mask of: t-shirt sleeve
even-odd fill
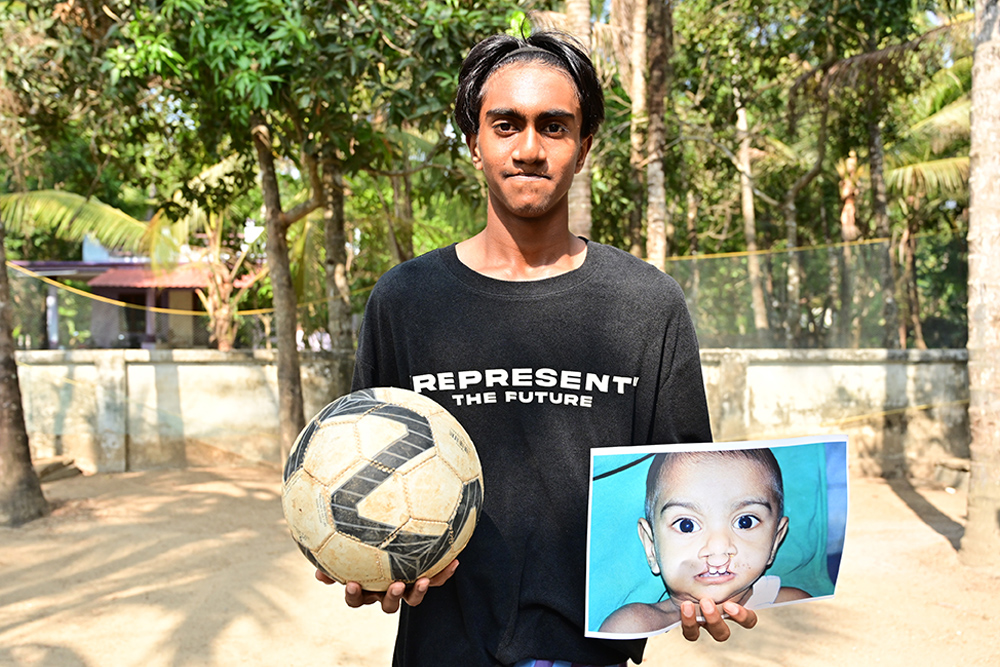
[[[712,442],[712,436],[699,350],[695,329],[679,287],[676,287],[680,300],[675,300],[667,327],[657,404],[657,412],[654,418],[654,432],[653,442],[672,442],[683,443]]]

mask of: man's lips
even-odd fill
[[[511,179],[512,178],[518,178],[528,180],[546,180],[550,177],[542,173],[514,172],[516,173],[509,173],[505,174],[505,178]]]

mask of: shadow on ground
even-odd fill
[[[906,479],[893,479],[886,482],[899,498],[928,526],[948,540],[956,551],[960,548],[961,539],[964,533],[964,527],[939,509],[920,494],[914,486]]]

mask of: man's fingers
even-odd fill
[[[432,579],[424,578],[420,578],[412,585],[407,587],[405,592],[403,598],[409,606],[415,606],[421,603],[425,595],[431,584]]]
[[[440,586],[446,582],[454,574],[458,567],[459,561],[456,559],[447,565],[442,571],[430,578],[429,583],[430,588]]]
[[[319,581],[323,583],[328,585],[336,583],[334,579],[332,579],[328,576],[321,570],[317,569],[315,572],[315,578]]]
[[[366,591],[362,589],[361,585],[356,582],[349,582],[345,587],[345,601],[349,607],[356,608],[382,601],[386,593],[378,592]]]
[[[458,566],[458,560],[451,563],[441,572],[431,578],[424,577],[409,586],[399,581],[393,582],[385,592],[365,591],[358,582],[348,582],[345,586],[345,601],[349,607],[355,608],[379,602],[385,613],[394,613],[399,610],[400,605],[403,600],[410,606],[415,606],[421,603],[430,587],[441,585],[453,575]],[[335,583],[321,571],[317,570],[315,575],[316,579],[324,583]]]
[[[757,623],[758,618],[755,612],[742,606],[732,602],[727,602],[723,604],[723,610],[731,619],[744,628],[749,629],[754,627]]]
[[[709,597],[700,601],[700,606],[704,620],[704,627],[714,639],[718,642],[726,641],[732,633],[722,616],[721,612],[713,601]]]
[[[406,588],[405,584],[399,581],[391,583],[381,600],[381,604],[382,608],[385,613],[394,613],[398,610]]]

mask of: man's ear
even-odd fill
[[[593,135],[590,135],[581,141],[581,147],[576,164],[575,173],[579,173],[582,169],[585,163],[586,158],[592,146],[593,140]]]
[[[638,534],[641,541],[647,558],[647,562],[653,575],[660,576],[660,569],[655,548],[651,527],[645,518],[638,519]]]
[[[777,550],[787,534],[789,522],[788,516],[785,516],[780,519],[776,532],[769,560],[767,564],[769,566],[772,564],[776,556]]]
[[[473,166],[478,170],[482,170],[482,158],[478,146],[478,135],[466,135],[465,137],[466,143],[470,151]]]

